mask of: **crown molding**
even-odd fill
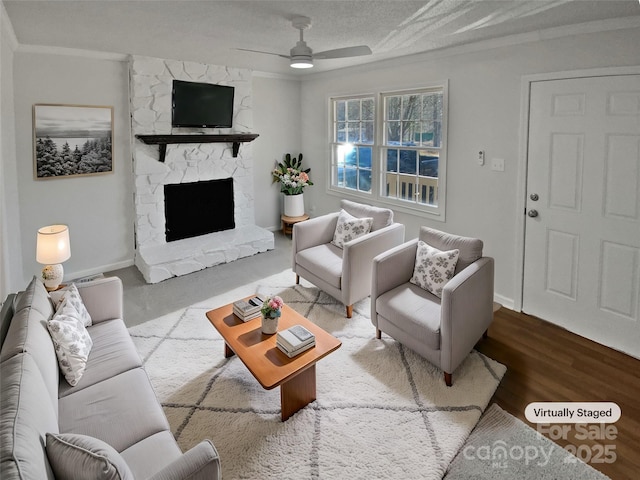
[[[29,53],[54,55],[71,56],[103,60],[126,62],[129,58],[129,54],[124,54],[112,52],[106,52],[71,48],[50,46],[36,45],[19,44],[17,51],[21,53]]]
[[[255,77],[275,79],[284,80],[293,80],[298,81],[302,78],[298,75],[269,72],[261,71],[252,71],[252,76]]]

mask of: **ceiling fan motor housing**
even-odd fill
[[[300,59],[306,59],[311,60],[312,56],[312,49],[307,45],[305,41],[298,41],[296,45],[290,51],[290,55],[291,59],[297,58]]]

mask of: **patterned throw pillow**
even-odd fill
[[[55,291],[49,293],[54,305],[55,310],[59,309],[63,301],[66,300],[76,310],[79,317],[85,326],[92,326],[92,319],[83,302],[76,285],[72,283],[68,286],[62,289]]]
[[[338,247],[343,248],[344,244],[350,241],[367,234],[371,231],[373,220],[371,217],[357,218],[351,215],[344,210],[341,210],[338,219],[332,243]]]
[[[69,384],[75,386],[82,376],[85,370],[88,357],[93,344],[91,339],[71,300],[65,298],[53,317],[47,325],[53,341],[60,368]]]
[[[414,272],[410,282],[420,287],[441,298],[444,285],[453,277],[455,268],[459,255],[459,250],[441,251],[431,246],[420,240],[418,243]]]

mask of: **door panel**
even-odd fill
[[[523,285],[523,311],[555,323],[589,338],[640,358],[640,74],[533,82],[531,86],[529,128],[524,280]]]

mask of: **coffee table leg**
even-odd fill
[[[282,421],[286,420],[295,413],[316,399],[316,380],[315,363],[313,365],[281,385],[281,415]]]
[[[228,358],[236,354],[235,353],[228,345],[225,341],[225,345],[224,354],[225,358]]]

